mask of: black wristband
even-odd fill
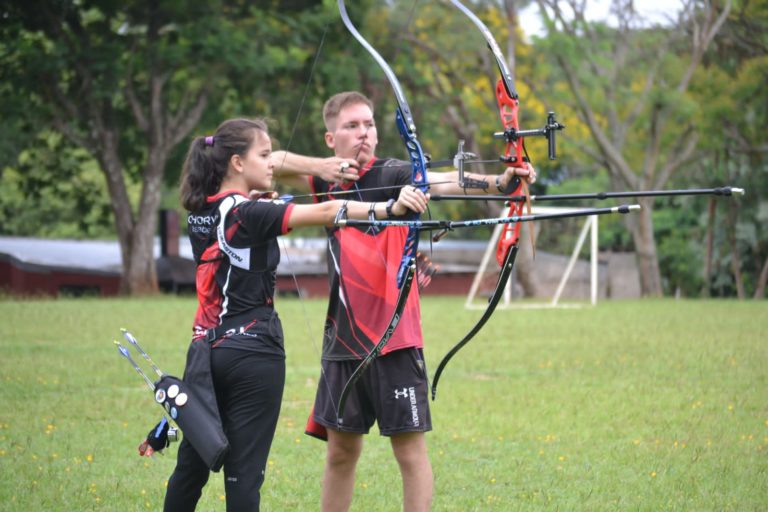
[[[392,208],[396,201],[394,198],[390,198],[387,202],[386,205],[385,210],[387,218],[390,219],[394,216],[392,212]]]

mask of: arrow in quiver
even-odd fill
[[[193,341],[188,352],[184,380],[163,373],[128,331],[122,330],[125,338],[142,356],[152,367],[159,379],[153,382],[135,361],[126,347],[114,340],[121,355],[126,358],[145,381],[154,394],[155,401],[160,404],[182,431],[185,437],[208,467],[213,471],[219,471],[230,448],[228,441],[224,433],[213,386],[210,367],[210,344],[203,340]],[[161,427],[159,438],[155,440],[158,445],[162,445],[162,421],[156,428]],[[152,430],[146,441],[152,437]]]

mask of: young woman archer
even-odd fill
[[[192,343],[210,343],[210,366],[211,380],[223,429],[231,448],[223,463],[227,510],[258,510],[267,459],[278,419],[285,378],[285,357],[282,328],[274,304],[276,269],[281,256],[276,239],[294,228],[309,226],[331,226],[343,207],[349,219],[365,219],[372,215],[379,219],[402,215],[410,210],[422,213],[429,198],[413,187],[404,187],[396,201],[379,202],[330,201],[306,206],[267,199],[249,199],[254,191],[271,190],[274,167],[271,142],[266,125],[261,119],[230,119],[221,124],[213,135],[194,139],[187,154],[181,182],[181,201],[188,212],[188,232],[197,266],[196,281],[198,304]],[[210,472],[191,444],[184,439],[179,448],[176,467],[168,483],[164,511],[194,511]]]

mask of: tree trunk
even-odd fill
[[[150,153],[144,175],[144,180],[138,215],[134,217],[131,204],[126,191],[122,165],[117,154],[117,147],[108,130],[101,138],[100,152],[96,155],[106,179],[111,198],[122,262],[122,274],[118,291],[125,295],[143,295],[157,293],[158,288],[154,257],[154,241],[158,220],[158,210],[161,197],[161,182],[167,153],[171,148],[166,149],[150,148]]]
[[[101,152],[97,156],[108,184],[122,258],[122,273],[119,289],[120,293],[126,295],[144,295],[157,293],[158,289],[154,252],[154,240],[158,223],[158,211],[161,199],[162,178],[168,154],[173,148],[155,145],[150,145],[147,163],[143,175],[142,193],[138,208],[138,215],[134,217],[131,204],[126,192],[122,165],[117,154],[116,145],[111,143],[112,139],[108,134],[102,138]]]
[[[632,230],[633,239],[636,251],[641,283],[641,292],[643,296],[661,297],[663,292],[653,229],[652,214],[652,199],[639,199],[642,208],[637,217],[637,221]]]
[[[729,211],[729,235],[731,250],[731,268],[736,286],[737,296],[739,300],[744,300],[746,296],[742,277],[740,255],[738,249],[736,234],[736,229],[738,214],[738,201],[731,201]]]
[[[530,233],[531,228],[535,234],[535,223],[523,223],[521,227],[519,243],[519,250],[515,262],[517,269],[516,275],[518,282],[522,288],[524,297],[535,297],[539,296],[539,281],[535,266],[534,255],[534,250],[531,244]]]
[[[115,219],[115,226],[120,246],[123,264],[130,259],[131,239],[133,235],[134,222],[130,202],[127,193],[123,176],[123,166],[118,157],[116,148],[108,145],[102,149],[91,151],[99,162],[102,173],[104,174],[111,200],[111,204]]]
[[[768,257],[766,257],[761,271],[753,297],[755,299],[763,299],[765,296],[766,284],[768,281]]]
[[[146,293],[147,289],[152,290],[152,281],[143,277],[136,270],[147,265],[147,243],[141,240],[142,234],[137,234],[137,224],[132,212],[131,204],[126,190],[123,172],[123,167],[118,155],[117,144],[117,139],[112,130],[105,130],[100,134],[98,147],[93,150],[106,180],[111,199],[111,204],[115,219],[115,225],[121,252],[122,272],[119,288],[119,292],[124,295],[131,295],[136,289]],[[151,242],[149,248],[149,259],[152,259]],[[154,290],[157,291],[156,276],[154,282]],[[135,264],[134,258],[138,258]]]
[[[744,300],[746,296],[744,285],[742,280],[740,256],[739,257],[738,249],[735,243],[735,236],[731,244],[731,268],[735,283],[737,294],[737,298],[740,300]]]
[[[136,295],[148,295],[157,293],[158,289],[154,253],[154,237],[157,220],[157,212],[152,213],[146,223],[137,223],[131,240],[130,255],[129,260],[124,262],[120,291],[125,294]]]

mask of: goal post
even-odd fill
[[[590,256],[589,260],[590,276],[590,286],[589,301],[592,306],[597,305],[598,293],[598,215],[591,215],[584,218],[584,222],[568,262],[561,276],[552,298],[547,303],[523,303],[513,304],[511,297],[512,278],[507,283],[499,307],[505,308],[510,307],[574,307],[573,304],[562,304],[560,300],[589,233],[590,237]],[[465,309],[478,309],[485,308],[485,305],[476,304],[475,301],[484,277],[487,273],[489,265],[494,264],[492,259],[504,226],[500,224],[495,227],[472,283],[465,302]],[[586,208],[570,207],[550,207],[534,206],[530,211],[535,214],[546,213],[555,213],[586,210]],[[499,218],[505,217],[507,213],[503,211]]]

